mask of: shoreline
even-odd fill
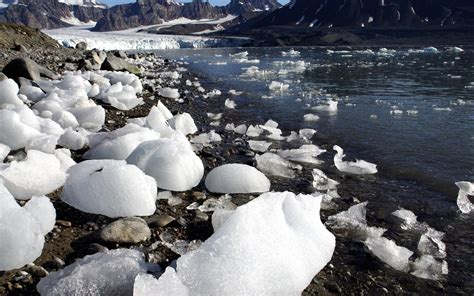
[[[338,242],[332,261],[314,278],[312,283],[306,290],[304,295],[323,294],[375,293],[394,294],[427,291],[439,293],[460,292],[450,285],[450,290],[446,291],[443,285],[446,281],[432,281],[419,279],[407,274],[392,270],[363,250],[362,244],[337,235]],[[242,136],[223,131],[223,124],[218,128],[211,126],[211,120],[206,116],[206,112],[222,112],[225,95],[210,98],[203,100],[195,88],[182,83],[177,86],[183,95],[184,103],[179,103],[158,96],[155,87],[148,81],[155,78],[157,73],[165,71],[174,71],[184,66],[181,62],[164,60],[162,66],[153,65],[149,68],[153,72],[140,77],[145,89],[143,96],[144,104],[129,111],[123,111],[101,104],[106,110],[105,128],[110,131],[125,125],[127,119],[146,116],[151,108],[160,100],[175,114],[182,112],[190,113],[201,133],[215,129],[222,135],[222,143],[197,153],[203,161],[206,174],[211,169],[221,164],[235,162],[254,165],[253,153],[248,147],[245,141],[234,141]],[[136,247],[145,251],[150,262],[159,263],[163,269],[180,256],[162,245],[153,250],[152,243],[160,240],[160,234],[168,233],[176,239],[182,239],[188,241],[207,239],[212,233],[210,218],[206,213],[198,213],[185,209],[188,205],[194,202],[202,203],[203,195],[216,198],[221,195],[206,193],[202,180],[200,185],[187,192],[174,194],[183,200],[181,205],[171,206],[164,200],[158,202],[158,209],[153,216],[145,218],[152,230],[152,239],[142,245],[130,245],[126,247]],[[101,250],[105,247],[114,248],[118,245],[101,242],[97,235],[97,231],[114,220],[103,216],[83,213],[59,201],[59,190],[48,196],[53,200],[58,215],[55,229],[49,234],[42,255],[36,262],[49,270],[56,270],[54,256],[59,257],[68,265],[82,255]],[[324,222],[329,216],[356,203],[359,199],[375,201],[370,207],[377,208],[378,193],[373,183],[381,181],[370,178],[358,178],[337,174],[334,168],[330,168],[331,162],[325,159],[326,163],[323,167],[328,176],[341,182],[340,195],[337,209],[320,211]],[[2,286],[5,293],[36,293],[35,287],[39,277],[35,275],[16,281],[18,270],[0,274],[0,295]],[[298,193],[310,193],[310,181],[300,176],[293,180],[284,180],[279,178],[269,177],[272,182],[272,190],[279,191],[289,190]],[[187,72],[179,72],[183,75],[181,82],[196,78],[207,91],[213,89],[214,82],[205,80],[205,76],[190,72],[188,68]],[[232,201],[237,205],[245,204],[250,200],[249,195],[233,195]],[[386,209],[382,212],[369,213],[368,221],[378,221],[386,213]],[[158,226],[160,216],[172,216],[174,220],[163,226]],[[80,160],[85,149],[74,155],[74,160]],[[311,168],[304,167],[306,176]],[[79,57],[85,53],[74,51]],[[319,143],[320,139],[316,138],[313,142]],[[322,147],[327,148],[329,142]]]

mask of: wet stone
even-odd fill
[[[144,219],[136,217],[130,217],[115,221],[100,230],[100,238],[104,241],[114,243],[119,243],[132,244],[141,242],[149,240],[151,237],[151,231]]]

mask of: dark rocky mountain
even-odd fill
[[[263,11],[270,11],[281,7],[276,0],[232,0],[227,6],[214,6],[207,1],[201,0],[194,0],[188,3],[181,3],[171,0],[137,0],[137,2],[132,4],[120,5],[108,9],[103,19],[98,22],[94,30],[99,31],[105,31],[118,30],[135,27],[142,25],[148,25],[159,24],[163,22],[182,17],[193,19],[212,19],[224,17],[230,14],[235,15],[245,15],[245,19],[255,16]]]
[[[252,28],[283,25],[306,27],[376,27],[399,26],[421,26],[425,25],[442,26],[454,24],[473,24],[474,17],[474,1],[470,0],[294,0],[283,7],[252,23]]]
[[[50,29],[71,26],[69,22],[77,20],[81,22],[97,21],[103,17],[106,6],[103,5],[94,0],[20,0],[14,1],[6,0],[2,0],[2,3],[10,5],[0,11],[0,22],[20,24],[35,28]],[[73,3],[74,5],[68,4]]]

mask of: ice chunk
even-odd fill
[[[313,181],[313,186],[316,190],[321,191],[335,190],[337,189],[337,185],[340,183],[326,176],[321,170],[317,169],[313,169],[312,171]]]
[[[167,87],[166,87],[158,90],[158,95],[159,95],[166,98],[174,99],[178,99],[180,96],[178,89],[171,88]]]
[[[418,245],[418,249],[421,254],[431,255],[437,258],[444,258],[447,256],[445,243],[441,240],[444,238],[445,233],[434,229],[430,227],[428,227],[427,231],[421,235]]]
[[[278,155],[286,159],[294,162],[310,164],[321,164],[322,161],[315,158],[327,150],[321,149],[315,145],[303,145],[298,149],[282,150],[278,152]]]
[[[286,160],[278,155],[273,153],[268,152],[260,156],[259,154],[255,156],[257,164],[257,168],[263,172],[267,174],[283,178],[294,178],[296,175],[294,170],[302,170],[302,167],[300,165],[296,165]]]
[[[84,212],[96,214],[101,214],[110,217],[147,216],[151,215],[155,212],[156,208],[155,204],[157,191],[156,183],[154,179],[146,175],[135,166],[131,165],[127,165],[125,161],[113,160],[91,160],[79,163],[70,168],[68,172],[68,177],[61,196],[62,200],[72,206]]]
[[[41,88],[35,86],[29,85],[22,85],[20,88],[19,93],[24,95],[27,96],[28,99],[33,102],[37,102],[44,98],[45,94],[41,89]]]
[[[29,140],[25,148],[26,151],[32,150],[36,150],[47,153],[52,154],[54,151],[58,143],[59,136],[47,135],[41,135],[39,136]]]
[[[132,295],[133,291],[134,281],[138,274],[146,273],[150,268],[144,259],[144,255],[137,250],[119,249],[101,252],[77,260],[72,264],[57,272],[53,272],[39,282],[37,286],[38,292],[42,295],[123,295]]]
[[[74,150],[78,150],[83,148],[86,143],[86,138],[80,133],[76,131],[69,127],[65,131],[61,136],[58,141],[58,144],[63,147],[69,149]]]
[[[183,143],[173,139],[158,139],[160,140],[148,141],[143,143],[138,146],[127,159],[127,163],[134,164],[144,171],[146,174],[155,178],[158,187],[166,190],[177,191],[186,191],[198,185],[204,174],[204,167],[201,160],[192,150],[189,143]]]
[[[271,142],[249,140],[248,143],[251,150],[258,152],[266,152],[272,144]]]
[[[206,187],[209,191],[217,193],[226,193],[230,194],[237,193],[255,193],[266,192],[270,190],[270,182],[266,176],[255,168],[247,165],[239,164],[227,164],[213,169],[207,176],[205,182]]]
[[[369,174],[373,174],[377,173],[377,169],[375,164],[370,163],[363,160],[358,160],[351,162],[343,161],[344,156],[343,149],[336,145],[332,148],[338,153],[334,157],[334,161],[335,165],[339,171],[346,173],[354,174],[359,175]]]
[[[319,214],[321,199],[302,195],[296,196],[292,193],[267,193],[236,209],[217,230],[201,247],[184,255],[177,260],[177,276],[192,295],[300,295],[314,277],[331,259],[335,246],[335,238],[321,223]],[[164,281],[163,288],[175,282],[176,277],[169,281]]]
[[[397,245],[395,242],[384,237],[372,237],[367,239],[364,243],[371,253],[385,263],[397,270],[407,272],[409,269],[409,259],[413,254],[413,252],[403,247]]]
[[[218,114],[212,113],[207,113],[208,118],[210,118],[212,120],[217,121],[221,119],[222,119],[222,113],[216,113]]]
[[[304,115],[304,121],[310,122],[313,121],[318,121],[320,119],[319,116],[318,116],[314,114],[308,114]]]
[[[299,129],[299,133],[300,139],[301,137],[303,141],[310,141],[313,136],[317,133],[317,131],[313,129],[301,129],[300,131]]]
[[[71,154],[70,150],[66,149],[62,148],[64,149],[56,149],[54,153],[54,154],[56,157],[60,162],[61,170],[65,172],[72,166],[76,164],[76,162],[71,158]]]
[[[242,135],[246,134],[247,130],[247,128],[246,124],[241,124],[234,128],[234,132],[235,132]]]
[[[157,108],[166,120],[168,120],[172,118],[173,116],[169,109],[160,101],[158,101],[156,108]]]
[[[53,205],[48,197],[44,196],[39,197],[35,196],[25,204],[24,209],[28,211],[38,222],[40,226],[43,235],[45,235],[53,229],[56,222],[56,213],[55,209]]]
[[[168,120],[169,123],[171,127],[172,128],[179,131],[185,135],[195,134],[198,130],[195,124],[193,119],[189,113],[184,113],[176,115],[174,117]]]
[[[104,102],[109,104],[118,109],[126,111],[134,108],[139,105],[142,101],[142,99],[137,97],[136,93],[134,88],[128,85],[123,86],[121,82],[118,82],[107,89],[101,92],[101,97]]]
[[[192,138],[190,142],[194,144],[196,144],[204,146],[210,146],[212,142],[213,143],[217,143],[222,141],[222,139],[220,135],[218,134],[213,130],[212,130],[208,133],[204,133]]]
[[[437,48],[433,47],[427,47],[423,49],[423,52],[428,53],[437,53],[440,51]]]
[[[145,274],[141,274],[136,277],[134,285],[133,296],[172,296],[186,296],[190,295],[188,290],[183,284],[172,267],[167,267],[164,273],[157,280],[153,275]]]
[[[229,99],[226,99],[225,102],[225,107],[231,109],[235,109],[236,105],[236,104],[233,100]]]
[[[288,89],[289,87],[289,85],[287,84],[281,83],[283,82],[272,81],[269,86],[269,89],[273,91],[283,91]]]
[[[155,106],[153,106],[150,111],[147,117],[146,118],[146,125],[150,128],[158,132],[161,136],[162,137],[171,137],[174,131],[173,130],[170,126],[167,120],[165,115],[161,112],[159,108]]]
[[[24,265],[32,262],[41,255],[44,243],[44,238],[42,230],[38,222],[31,213],[17,204],[13,197],[4,185],[0,179],[0,238],[0,271],[6,271],[21,267]]]
[[[218,210],[232,210],[236,208],[235,204],[231,202],[231,198],[233,198],[229,195],[227,194],[222,196],[218,199],[212,198],[207,199],[202,205],[198,207],[199,210],[203,212],[212,212]]]
[[[128,124],[124,127],[105,134],[99,134],[93,135],[89,138],[91,149],[85,153],[83,157],[86,159],[108,159],[125,160],[138,146],[140,144],[146,141],[156,140],[160,138],[159,134],[147,128],[140,127],[134,124]]]
[[[36,129],[22,122],[19,114],[13,111],[9,110],[0,110],[0,142],[8,146],[13,150],[24,148],[30,140],[41,135],[41,133]]]
[[[64,171],[61,170],[61,162],[53,155],[33,150],[27,151],[27,157],[22,161],[13,161],[6,170],[0,171],[0,176],[4,179],[5,185],[12,194],[17,199],[25,200],[29,199],[33,196],[40,196],[50,193],[59,188],[63,185],[66,179],[66,175]]]
[[[391,214],[399,218],[404,221],[403,222],[402,229],[409,229],[413,227],[418,223],[417,218],[417,217],[412,211],[404,209],[401,209],[393,212]]]
[[[365,202],[358,204],[351,207],[348,210],[329,217],[326,223],[330,228],[356,240],[364,241],[370,238],[374,238],[381,237],[386,230],[382,228],[372,227],[368,227],[366,219],[366,207],[369,202]]]
[[[474,183],[463,181],[461,182],[457,182],[456,185],[459,189],[459,191],[457,199],[457,204],[459,209],[462,213],[467,214],[471,212],[474,208],[474,207],[473,203],[471,203],[468,196],[470,195],[474,195]]]
[[[4,108],[1,106],[11,105],[16,106],[20,106],[24,105],[22,101],[18,96],[19,88],[15,81],[11,79],[5,79],[7,80],[0,81],[0,108]]]
[[[84,107],[75,107],[68,110],[70,111],[76,118],[81,127],[91,131],[99,131],[104,124],[105,120],[105,111],[103,107],[99,106],[86,106]]]
[[[439,280],[443,278],[443,276],[448,274],[448,265],[446,261],[442,261],[436,260],[433,256],[429,255],[423,255],[418,258],[412,263],[411,267],[413,271],[410,273],[413,275],[421,278],[435,280]]]
[[[255,138],[260,136],[263,132],[264,130],[261,128],[257,126],[250,125],[247,130],[246,133],[247,136],[251,138]]]
[[[327,103],[322,105],[316,106],[312,108],[313,110],[326,112],[333,113],[337,112],[338,106],[338,101],[332,100],[328,100]]]

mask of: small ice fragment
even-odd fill
[[[287,84],[281,83],[283,82],[272,81],[269,86],[269,89],[273,91],[283,91],[288,89],[289,87],[289,85]]]
[[[408,272],[409,268],[409,259],[413,254],[413,252],[403,247],[397,245],[395,242],[384,237],[372,237],[364,241],[364,243],[371,253],[378,258],[383,262],[387,264],[396,270]]]
[[[225,102],[225,107],[229,109],[235,109],[236,105],[236,103],[232,100],[230,99],[226,99]]]
[[[248,142],[250,147],[253,151],[260,152],[266,152],[272,144],[271,142],[249,140]]]
[[[307,114],[305,115],[304,116],[304,120],[308,122],[314,121],[318,121],[320,119],[319,116],[312,114]]]
[[[471,203],[468,196],[470,195],[474,195],[474,183],[464,181],[460,182],[457,182],[456,185],[459,189],[457,200],[457,205],[459,209],[462,213],[467,214],[471,212],[474,208],[474,207],[473,203]]]
[[[442,261],[436,260],[433,256],[429,255],[423,255],[416,259],[411,265],[412,270],[411,274],[417,277],[434,280],[440,280],[443,276],[448,274],[448,265],[446,261]]]
[[[338,153],[334,157],[334,161],[335,165],[339,171],[346,173],[354,174],[359,175],[370,174],[374,174],[378,172],[375,164],[367,162],[363,160],[357,160],[352,162],[342,161],[345,155],[343,149],[336,145],[332,148]]]
[[[273,153],[268,152],[262,155],[257,155],[255,156],[257,163],[257,168],[263,172],[270,175],[283,178],[294,178],[296,175],[294,170],[302,170],[302,166],[294,164],[285,159],[278,155]]]

